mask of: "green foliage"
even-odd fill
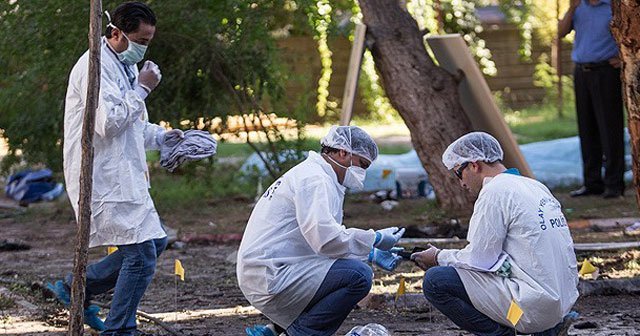
[[[416,20],[420,29],[425,29],[434,34],[443,33],[459,33],[469,45],[478,62],[483,73],[487,75],[494,75],[497,73],[494,62],[491,59],[491,52],[486,46],[485,41],[478,36],[483,29],[475,13],[476,7],[476,1],[458,0],[413,0],[407,3],[407,7],[409,11]],[[442,27],[439,27],[437,7],[439,3],[440,12],[441,12]]]
[[[533,0],[518,0],[514,1],[510,0],[500,0],[500,7],[507,17],[509,21],[515,24],[519,29],[521,40],[521,44],[519,50],[521,57],[526,60],[530,60],[532,53],[532,41],[534,26],[533,21],[534,19],[532,11]]]
[[[514,133],[519,144],[569,137],[577,135],[577,124],[575,118],[574,106],[571,102],[567,102],[564,106],[562,119],[558,115],[557,108],[555,103],[546,103],[514,111],[509,109],[505,114],[505,119],[513,133]]]
[[[159,64],[163,72],[163,82],[147,100],[151,121],[163,120],[174,126],[195,127],[199,124],[214,131],[225,131],[226,116],[243,114],[254,117],[268,115],[269,111],[304,122],[308,108],[290,108],[284,104],[283,84],[287,76],[287,69],[282,65],[271,33],[291,21],[290,1],[284,0],[256,1],[242,0],[222,1],[174,1],[152,2],[151,6],[158,18],[157,32],[146,57]],[[58,171],[61,167],[61,143],[63,124],[64,99],[69,71],[87,47],[88,3],[62,0],[30,1],[1,0],[0,8],[0,126],[9,142],[10,150],[9,161],[19,156],[30,163],[43,162]],[[263,136],[270,138],[269,146],[272,150],[283,138],[278,128],[264,129]],[[104,0],[102,6],[111,11],[122,1]]]
[[[550,46],[553,42],[557,35],[557,19],[565,13],[568,7],[569,1],[545,0],[519,0],[515,1],[509,0],[500,0],[500,7],[507,17],[508,21],[516,25],[519,29],[521,40],[519,51],[522,58],[529,61],[531,60],[533,45],[533,36],[535,32],[537,38],[542,46]]]
[[[544,88],[546,91],[545,99],[543,103],[548,104],[552,104],[556,102],[558,94],[558,79],[557,70],[549,64],[549,56],[544,52],[539,58],[535,68],[534,77],[534,85]],[[562,77],[562,84],[563,100],[564,104],[569,104],[571,105],[575,103],[575,98],[573,88],[573,82],[570,76],[564,75]]]
[[[215,164],[210,159],[201,161],[188,163],[175,173],[171,174],[161,169],[152,169],[151,174],[153,187],[149,190],[158,208],[168,211],[190,208],[194,206],[205,206],[206,200],[221,198],[250,197],[255,193],[255,179],[247,179],[243,178],[236,165],[220,164]]]

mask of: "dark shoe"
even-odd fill
[[[612,199],[621,198],[623,197],[624,193],[623,191],[613,190],[606,190],[603,194],[603,198],[606,199]]]
[[[600,195],[604,192],[602,190],[590,189],[584,186],[576,190],[570,192],[569,195],[572,197],[578,197],[596,195]]]

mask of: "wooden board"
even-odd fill
[[[457,34],[449,34],[447,35],[438,35],[427,38],[427,42],[440,66],[452,74],[456,74],[459,68],[465,75],[459,86],[459,93],[462,106],[472,124],[473,130],[484,131],[492,135],[500,142],[505,154],[504,160],[505,166],[518,168],[523,175],[533,177],[531,170],[520,150],[495,101],[487,83],[463,38]]]
[[[342,104],[340,125],[345,126],[350,124],[357,86],[357,83],[361,66],[363,51],[364,53],[364,47],[366,31],[366,26],[363,24],[357,24],[354,33],[354,39],[352,47],[347,75]]]

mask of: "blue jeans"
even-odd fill
[[[476,335],[485,336],[511,336],[515,334],[514,328],[502,325],[492,320],[474,307],[455,268],[451,267],[443,267],[439,266],[428,269],[425,273],[423,284],[423,292],[428,301],[441,312],[455,323],[459,327]],[[531,334],[534,336],[555,336],[557,328],[559,328],[561,324],[543,332]]]
[[[88,266],[86,274],[86,294],[87,302],[94,295],[105,293],[113,288],[114,290],[111,306],[105,323],[106,329],[101,335],[133,335],[136,330],[136,312],[139,303],[154,275],[157,257],[163,252],[167,245],[167,237],[159,239],[149,240],[138,244],[124,245],[118,245],[118,250],[95,263]],[[73,276],[68,275],[65,282],[70,286]]]
[[[332,266],[323,281],[321,285],[308,305],[304,310],[286,331],[288,336],[309,335],[321,336],[326,335],[333,335],[356,305],[361,300],[368,294],[371,288],[373,273],[371,268],[362,261],[347,259],[338,259]]]

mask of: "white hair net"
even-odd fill
[[[484,132],[472,132],[461,137],[448,146],[442,156],[442,161],[448,170],[452,169],[456,166],[468,162],[487,162],[491,163],[499,160],[503,160],[504,154],[499,142],[495,138],[489,134]]]
[[[378,157],[378,147],[370,135],[360,128],[356,126],[332,126],[327,135],[320,140],[321,146],[344,150],[350,153],[358,155],[372,162]]]

